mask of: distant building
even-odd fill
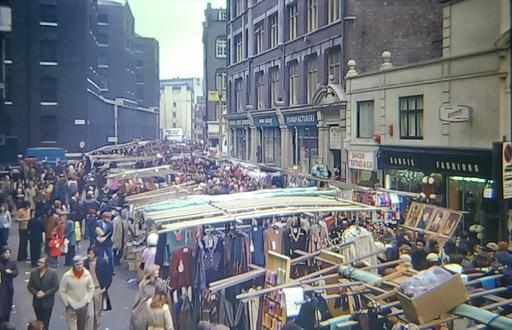
[[[104,32],[111,19],[107,13],[97,14],[105,6],[114,6],[110,1],[6,1],[12,9],[12,31],[6,35],[4,52],[5,74],[5,97],[0,106],[0,134],[9,135],[16,141],[16,150],[21,153],[27,146],[59,146],[71,151],[77,151],[80,141],[84,141],[88,150],[108,143],[129,141],[134,138],[154,139],[158,134],[158,102],[150,107],[142,107],[135,99],[135,76],[128,62],[119,56],[119,62],[125,73],[114,76],[108,81],[106,71],[112,64],[103,56],[116,47],[126,48],[126,44],[116,45],[117,37]],[[130,86],[125,82],[133,82]]]
[[[205,142],[206,130],[206,125],[204,120],[206,111],[206,100],[204,96],[199,97],[197,103],[194,108],[194,112],[192,117],[193,119],[193,139],[196,141],[201,141]]]
[[[185,139],[192,139],[192,126],[194,109],[199,97],[202,97],[201,83],[199,78],[176,78],[174,79],[160,80],[160,130],[176,128],[181,128]]]
[[[219,122],[221,115],[226,113],[226,100],[227,96],[226,83],[226,63],[227,51],[226,28],[226,17],[227,13],[225,9],[220,9],[212,8],[211,3],[208,3],[204,13],[205,17],[203,24],[203,60],[204,64],[203,83],[203,89],[206,100],[205,106],[206,110],[205,116],[207,136],[207,142],[209,146],[215,147],[219,145],[220,135],[224,136],[224,144],[227,140],[227,134],[226,129],[220,129]]]
[[[331,168],[335,165],[345,166],[347,161],[342,152],[346,125],[345,105],[346,101],[344,76],[347,70],[346,63],[351,58],[358,58],[363,70],[373,70],[381,64],[376,58],[386,49],[397,55],[396,63],[405,64],[441,56],[442,22],[442,5],[439,0],[391,0],[387,1],[321,0],[288,1],[280,0],[229,0],[228,5],[227,37],[228,53],[228,111],[227,115],[229,151],[231,156],[288,168],[293,165],[298,165],[306,172],[316,163],[323,163]]]

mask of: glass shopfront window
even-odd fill
[[[416,193],[422,193],[422,180],[425,175],[423,172],[409,170],[387,169],[384,171],[385,177],[385,188],[398,191],[402,191]]]
[[[261,144],[263,146],[262,150],[263,160],[264,163],[274,165],[280,166],[281,162],[281,136],[279,128],[261,128],[261,135],[262,139]]]
[[[318,159],[318,129],[314,126],[309,126],[305,127],[298,127],[294,128],[293,133],[293,155],[295,165],[300,165],[304,171],[309,171]]]
[[[351,172],[352,178],[352,182],[358,185],[374,188],[376,184],[380,182],[380,173],[376,171],[362,170],[351,169],[352,173]]]
[[[245,129],[243,128],[238,128],[235,130],[236,134],[236,145],[237,147],[235,151],[235,157],[242,160],[245,160],[246,156],[246,138]]]
[[[468,212],[464,216],[464,222],[466,227],[474,223],[482,223],[484,215],[481,209],[482,196],[488,180],[477,178],[473,178],[452,176],[448,178],[448,202],[447,204],[449,208],[455,210],[464,211]]]

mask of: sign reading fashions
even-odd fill
[[[330,126],[329,129],[329,148],[331,149],[340,150],[342,149],[343,139],[343,130],[341,127],[335,126]]]
[[[316,111],[311,111],[313,112],[308,112],[289,114],[285,114],[285,121],[286,125],[290,127],[301,126],[316,126],[317,124],[317,115]]]
[[[272,128],[279,127],[279,124],[278,119],[276,115],[268,115],[266,116],[255,116],[254,119],[254,123],[255,127],[259,128],[263,128],[267,127]]]
[[[472,108],[468,106],[462,105],[455,105],[453,106],[449,105],[440,107],[439,112],[439,120],[447,122],[466,122],[471,120]]]
[[[409,147],[391,146],[381,146],[378,155],[379,169],[406,169],[420,171],[426,173],[437,173],[458,176],[482,178],[486,179],[492,177],[492,168],[491,164],[492,154],[491,150],[479,149],[461,149],[417,147],[413,148]]]
[[[503,198],[506,199],[512,198],[512,142],[504,142],[502,145],[502,176],[503,194]]]
[[[229,120],[228,121],[228,126],[233,127],[237,127],[241,128],[242,127],[246,127],[250,126],[250,121],[247,119],[231,119]]]
[[[373,152],[352,150],[348,152],[348,164],[349,168],[363,170],[372,171],[376,170],[375,153]]]

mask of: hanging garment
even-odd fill
[[[264,238],[264,250],[267,254],[268,251],[274,251],[281,254],[283,253],[282,244],[282,230],[280,229],[268,229],[263,232]]]
[[[301,256],[293,251],[297,250],[306,251],[307,249],[307,234],[305,230],[301,228],[295,227],[293,227],[289,229],[288,233],[289,245],[290,247],[288,255],[292,258],[296,258]]]
[[[171,260],[169,268],[169,277],[171,286],[175,289],[183,287],[188,287],[192,285],[192,267],[193,263],[192,258],[192,247],[183,247],[181,248],[177,248],[172,252],[171,256]]]
[[[263,229],[259,226],[253,226],[249,231],[250,238],[251,240],[250,247],[252,263],[259,266],[265,266],[265,258],[263,238]]]
[[[249,329],[247,306],[247,304],[236,299],[235,302],[228,300],[222,292],[219,296],[219,323],[226,325],[232,330],[245,330]]]

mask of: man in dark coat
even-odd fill
[[[1,247],[0,254],[0,276],[1,280],[0,285],[0,323],[10,321],[10,317],[13,301],[14,292],[13,279],[18,276],[19,272],[15,261],[11,259],[11,249],[6,246]]]
[[[41,257],[38,261],[38,269],[31,272],[28,285],[28,290],[33,296],[33,307],[37,319],[43,322],[45,329],[49,329],[50,320],[54,303],[54,297],[59,288],[59,280],[56,272],[48,268],[48,259],[45,257]]]
[[[112,273],[109,264],[102,256],[98,257],[97,248],[91,246],[87,249],[88,257],[84,262],[84,267],[89,270],[91,276],[94,284],[93,308],[94,310],[93,325],[90,329],[96,330],[100,329],[100,319],[103,308],[103,301],[106,300],[107,304],[107,310],[111,309],[107,290],[110,286],[112,282]]]

